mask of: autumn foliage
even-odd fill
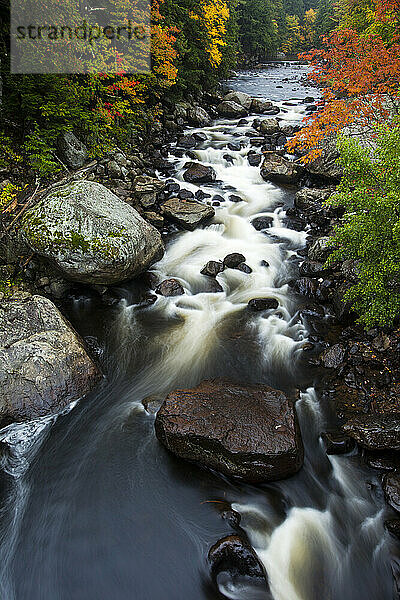
[[[324,47],[302,56],[311,63],[312,71],[310,77],[313,82],[323,87],[322,98],[318,111],[307,118],[305,127],[288,144],[289,149],[297,148],[308,153],[304,160],[312,160],[320,154],[324,139],[330,134],[336,133],[355,121],[359,127],[373,131],[375,124],[389,121],[399,112],[400,48],[399,0],[375,0],[372,24],[364,31],[340,27],[324,40]]]

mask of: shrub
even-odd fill
[[[391,325],[400,312],[400,123],[392,127],[383,125],[379,127],[375,149],[364,149],[355,140],[340,138],[339,145],[344,174],[337,193],[327,203],[337,206],[342,205],[345,209],[345,214],[340,224],[334,230],[332,238],[334,250],[328,262],[332,263],[338,259],[352,259],[357,261],[359,281],[350,287],[343,300],[350,300],[359,317],[359,322],[368,328],[377,325]]]

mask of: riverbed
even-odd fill
[[[294,189],[265,182],[247,159],[249,139],[237,121],[219,120],[209,127],[190,130],[206,134],[206,139],[195,152],[198,161],[215,169],[218,182],[203,187],[205,192],[223,197],[212,223],[193,232],[179,232],[169,236],[165,257],[151,269],[161,279],[176,277],[186,290],[184,296],[158,299],[155,304],[143,309],[144,281],[132,282],[114,289],[107,299],[82,293],[70,297],[64,308],[69,319],[100,361],[106,376],[101,388],[58,417],[8,429],[7,440],[14,449],[3,464],[1,500],[1,567],[0,598],[10,600],[216,600],[223,596],[240,600],[391,600],[393,589],[390,561],[390,540],[383,527],[385,506],[377,474],[363,466],[357,454],[327,457],[319,437],[333,417],[319,401],[314,388],[318,374],[310,368],[303,349],[309,334],[299,314],[300,301],[287,285],[300,259],[296,252],[304,247],[307,233],[288,228],[284,211],[293,204]],[[305,464],[300,473],[284,481],[255,486],[247,485],[173,457],[156,441],[153,416],[144,411],[142,399],[154,395],[162,398],[173,389],[190,387],[213,377],[226,377],[248,383],[264,383],[288,392],[301,389],[297,407],[305,448]],[[211,582],[207,557],[209,546],[232,531],[217,509],[223,500],[241,514],[241,524],[268,573],[271,596],[262,595],[251,583],[239,586],[226,582],[218,591]],[[280,116],[286,124],[300,123],[306,113],[305,97],[317,97],[318,90],[301,85],[307,67],[291,62],[237,74],[226,86],[275,102],[281,109]],[[224,292],[207,293],[201,269],[210,260],[222,259],[231,252],[241,252],[252,270],[250,274],[228,269],[218,277]],[[276,297],[280,307],[265,314],[255,314],[247,309],[248,300],[261,296]],[[257,231],[250,222],[261,215],[273,219],[267,232]],[[183,185],[182,170],[187,158],[170,155],[179,184]],[[239,150],[228,149],[228,143],[243,143]],[[229,200],[231,194],[240,196],[240,203]],[[184,188],[194,191],[198,188],[186,183]],[[234,162],[223,158],[228,151]],[[249,129],[255,116],[247,118]]]

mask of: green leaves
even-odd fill
[[[351,287],[343,300],[350,300],[359,315],[359,322],[368,328],[377,325],[391,325],[396,316],[400,315],[400,123],[393,127],[379,126],[375,150],[364,149],[353,139],[340,138],[338,143],[344,175],[337,192],[327,204],[344,206],[346,210],[341,224],[335,228],[332,237],[334,251],[329,260],[332,264],[336,260],[352,259],[358,262],[359,282]]]

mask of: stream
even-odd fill
[[[314,388],[316,373],[309,367],[303,349],[309,333],[299,314],[300,301],[287,285],[300,259],[295,253],[304,246],[307,234],[286,228],[285,209],[293,204],[295,190],[265,182],[247,159],[249,139],[236,121],[220,120],[209,127],[195,129],[208,137],[195,152],[199,161],[216,169],[217,181],[201,188],[224,197],[211,224],[198,230],[171,234],[164,258],[151,269],[162,279],[174,277],[185,287],[184,296],[160,298],[152,307],[141,307],[145,285],[138,280],[115,288],[109,303],[94,295],[75,295],[66,302],[65,312],[79,333],[91,344],[107,377],[98,390],[63,414],[28,424],[9,426],[0,436],[12,448],[3,459],[0,524],[0,596],[1,600],[215,600],[222,597],[211,582],[206,556],[210,546],[233,531],[221,517],[217,504],[227,500],[242,517],[241,523],[268,573],[271,597],[250,584],[234,585],[228,581],[219,588],[225,597],[240,600],[392,600],[393,580],[390,567],[393,543],[383,527],[385,507],[378,474],[363,466],[357,453],[345,456],[326,456],[319,435],[334,419],[319,401]],[[249,383],[264,383],[288,392],[302,388],[297,407],[305,448],[304,469],[286,481],[250,486],[173,457],[158,442],[154,433],[154,416],[145,412],[141,400],[152,395],[164,396],[173,389],[191,387],[212,377],[226,377]],[[300,84],[306,68],[295,63],[287,63],[242,73],[227,83],[229,87],[271,100],[285,111],[278,115],[288,124],[300,123],[306,111],[302,99],[319,93]],[[231,252],[242,252],[253,272],[249,274],[227,268],[218,278],[225,292],[207,294],[201,268],[210,260],[219,260]],[[276,297],[280,307],[263,313],[253,313],[246,308],[250,298]],[[265,232],[255,230],[250,221],[261,216],[273,217],[272,227]],[[171,156],[179,183],[183,185],[182,168],[188,159]],[[247,145],[238,151],[226,150],[229,141]],[[240,195],[242,202],[230,202],[230,194]],[[222,157],[227,152],[233,156],[232,165]],[[198,187],[184,183],[185,188],[196,192]],[[250,128],[254,116],[247,119]]]

